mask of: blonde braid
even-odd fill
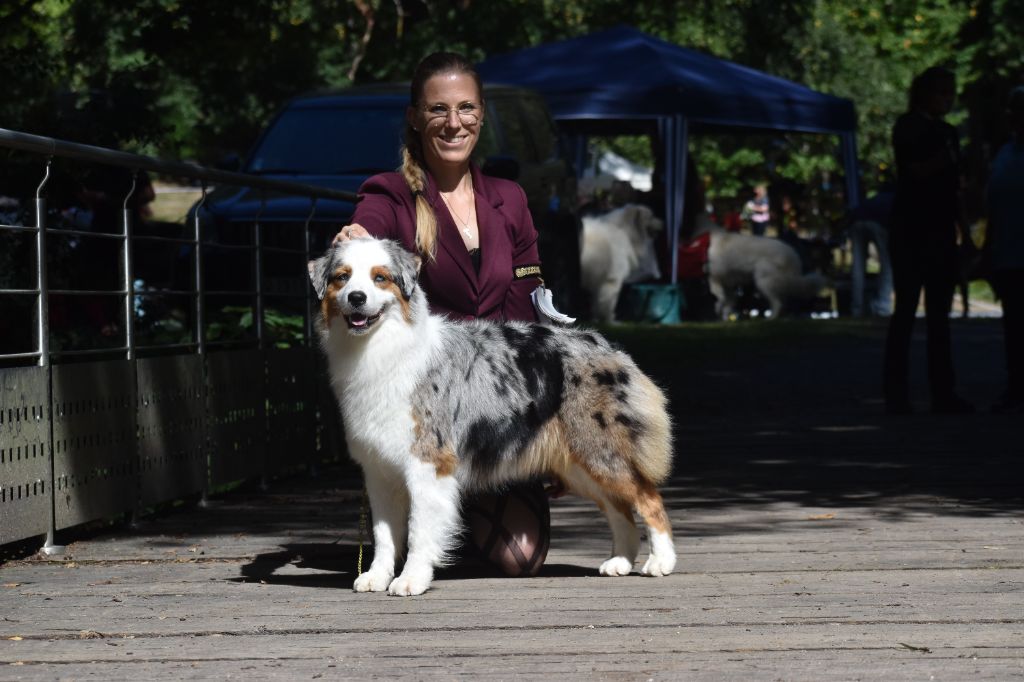
[[[433,209],[424,193],[426,189],[425,172],[411,149],[418,149],[419,142],[418,133],[407,125],[406,134],[406,143],[402,148],[402,163],[400,171],[416,199],[416,224],[415,243],[417,251],[432,262],[436,261],[437,219]]]

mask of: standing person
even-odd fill
[[[745,203],[741,216],[750,223],[752,234],[759,236],[763,236],[770,221],[770,204],[766,185],[762,184],[758,184],[753,187],[754,196]]]
[[[897,119],[892,136],[897,172],[897,184],[891,223],[890,246],[894,280],[895,304],[888,328],[883,372],[886,410],[893,415],[912,412],[908,383],[910,341],[921,290],[925,291],[928,372],[932,411],[936,413],[965,413],[973,411],[973,406],[955,394],[949,316],[957,273],[957,229],[962,224],[960,199],[961,181],[959,140],[955,129],[943,119],[951,111],[956,91],[955,75],[942,67],[932,67],[917,76],[912,83],[908,111]]]
[[[994,412],[1024,411],[1024,211],[1021,207],[1021,198],[1024,194],[1024,86],[1017,86],[1009,94],[1008,109],[1012,139],[1001,148],[994,161],[987,189],[987,204],[989,219],[984,250],[991,268],[995,289],[1002,306],[1008,384],[1005,393],[993,407]]]
[[[459,54],[437,53],[425,57],[413,72],[400,171],[375,175],[364,182],[351,224],[342,228],[335,241],[369,235],[398,241],[423,259],[420,280],[432,311],[455,319],[538,320],[530,294],[539,285],[540,269],[536,232],[523,189],[513,181],[485,176],[470,158],[485,123],[481,81],[472,64]],[[509,575],[535,574],[545,560],[549,542],[549,506],[540,482],[497,496],[483,496],[469,501],[471,536],[482,553]],[[513,557],[496,545],[500,526],[513,536],[503,538],[504,544],[524,550]]]

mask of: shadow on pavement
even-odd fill
[[[717,354],[698,348],[689,358],[683,349],[670,365],[664,357],[636,354],[642,365],[668,389],[676,422],[676,461],[670,494],[672,504],[690,508],[722,508],[789,502],[811,507],[849,506],[872,507],[895,516],[927,510],[942,500],[944,513],[990,516],[1024,510],[1022,415],[990,414],[989,406],[1004,387],[1003,345],[999,320],[954,320],[954,349],[959,391],[979,408],[970,415],[932,415],[928,411],[924,334],[915,335],[912,359],[916,414],[885,416],[880,393],[884,321],[852,328],[850,334],[816,333],[814,326],[798,326],[788,338],[770,338],[761,345],[756,337]]]

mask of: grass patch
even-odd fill
[[[151,219],[158,222],[177,223],[182,223],[189,209],[201,196],[201,190],[196,188],[160,185],[156,187],[157,192],[154,200],[150,205],[152,212]]]
[[[989,283],[984,280],[974,280],[969,283],[968,291],[971,300],[982,301],[993,303],[996,301],[996,296]]]
[[[677,325],[624,324],[596,326],[610,340],[620,345],[645,365],[662,365],[675,363],[685,358],[688,365],[695,359],[775,351],[780,349],[804,346],[841,345],[866,341],[877,342],[884,336],[888,320],[867,318],[842,318],[826,320],[800,319],[763,320],[743,320],[735,322],[715,322],[685,323]]]

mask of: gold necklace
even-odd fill
[[[448,197],[442,192],[438,192],[449,209],[450,213],[457,221],[462,223],[462,231],[465,235],[467,239],[472,240],[473,236],[469,226],[468,221],[462,219],[455,211]],[[475,201],[475,193],[471,189],[471,195],[473,198],[474,203]]]

